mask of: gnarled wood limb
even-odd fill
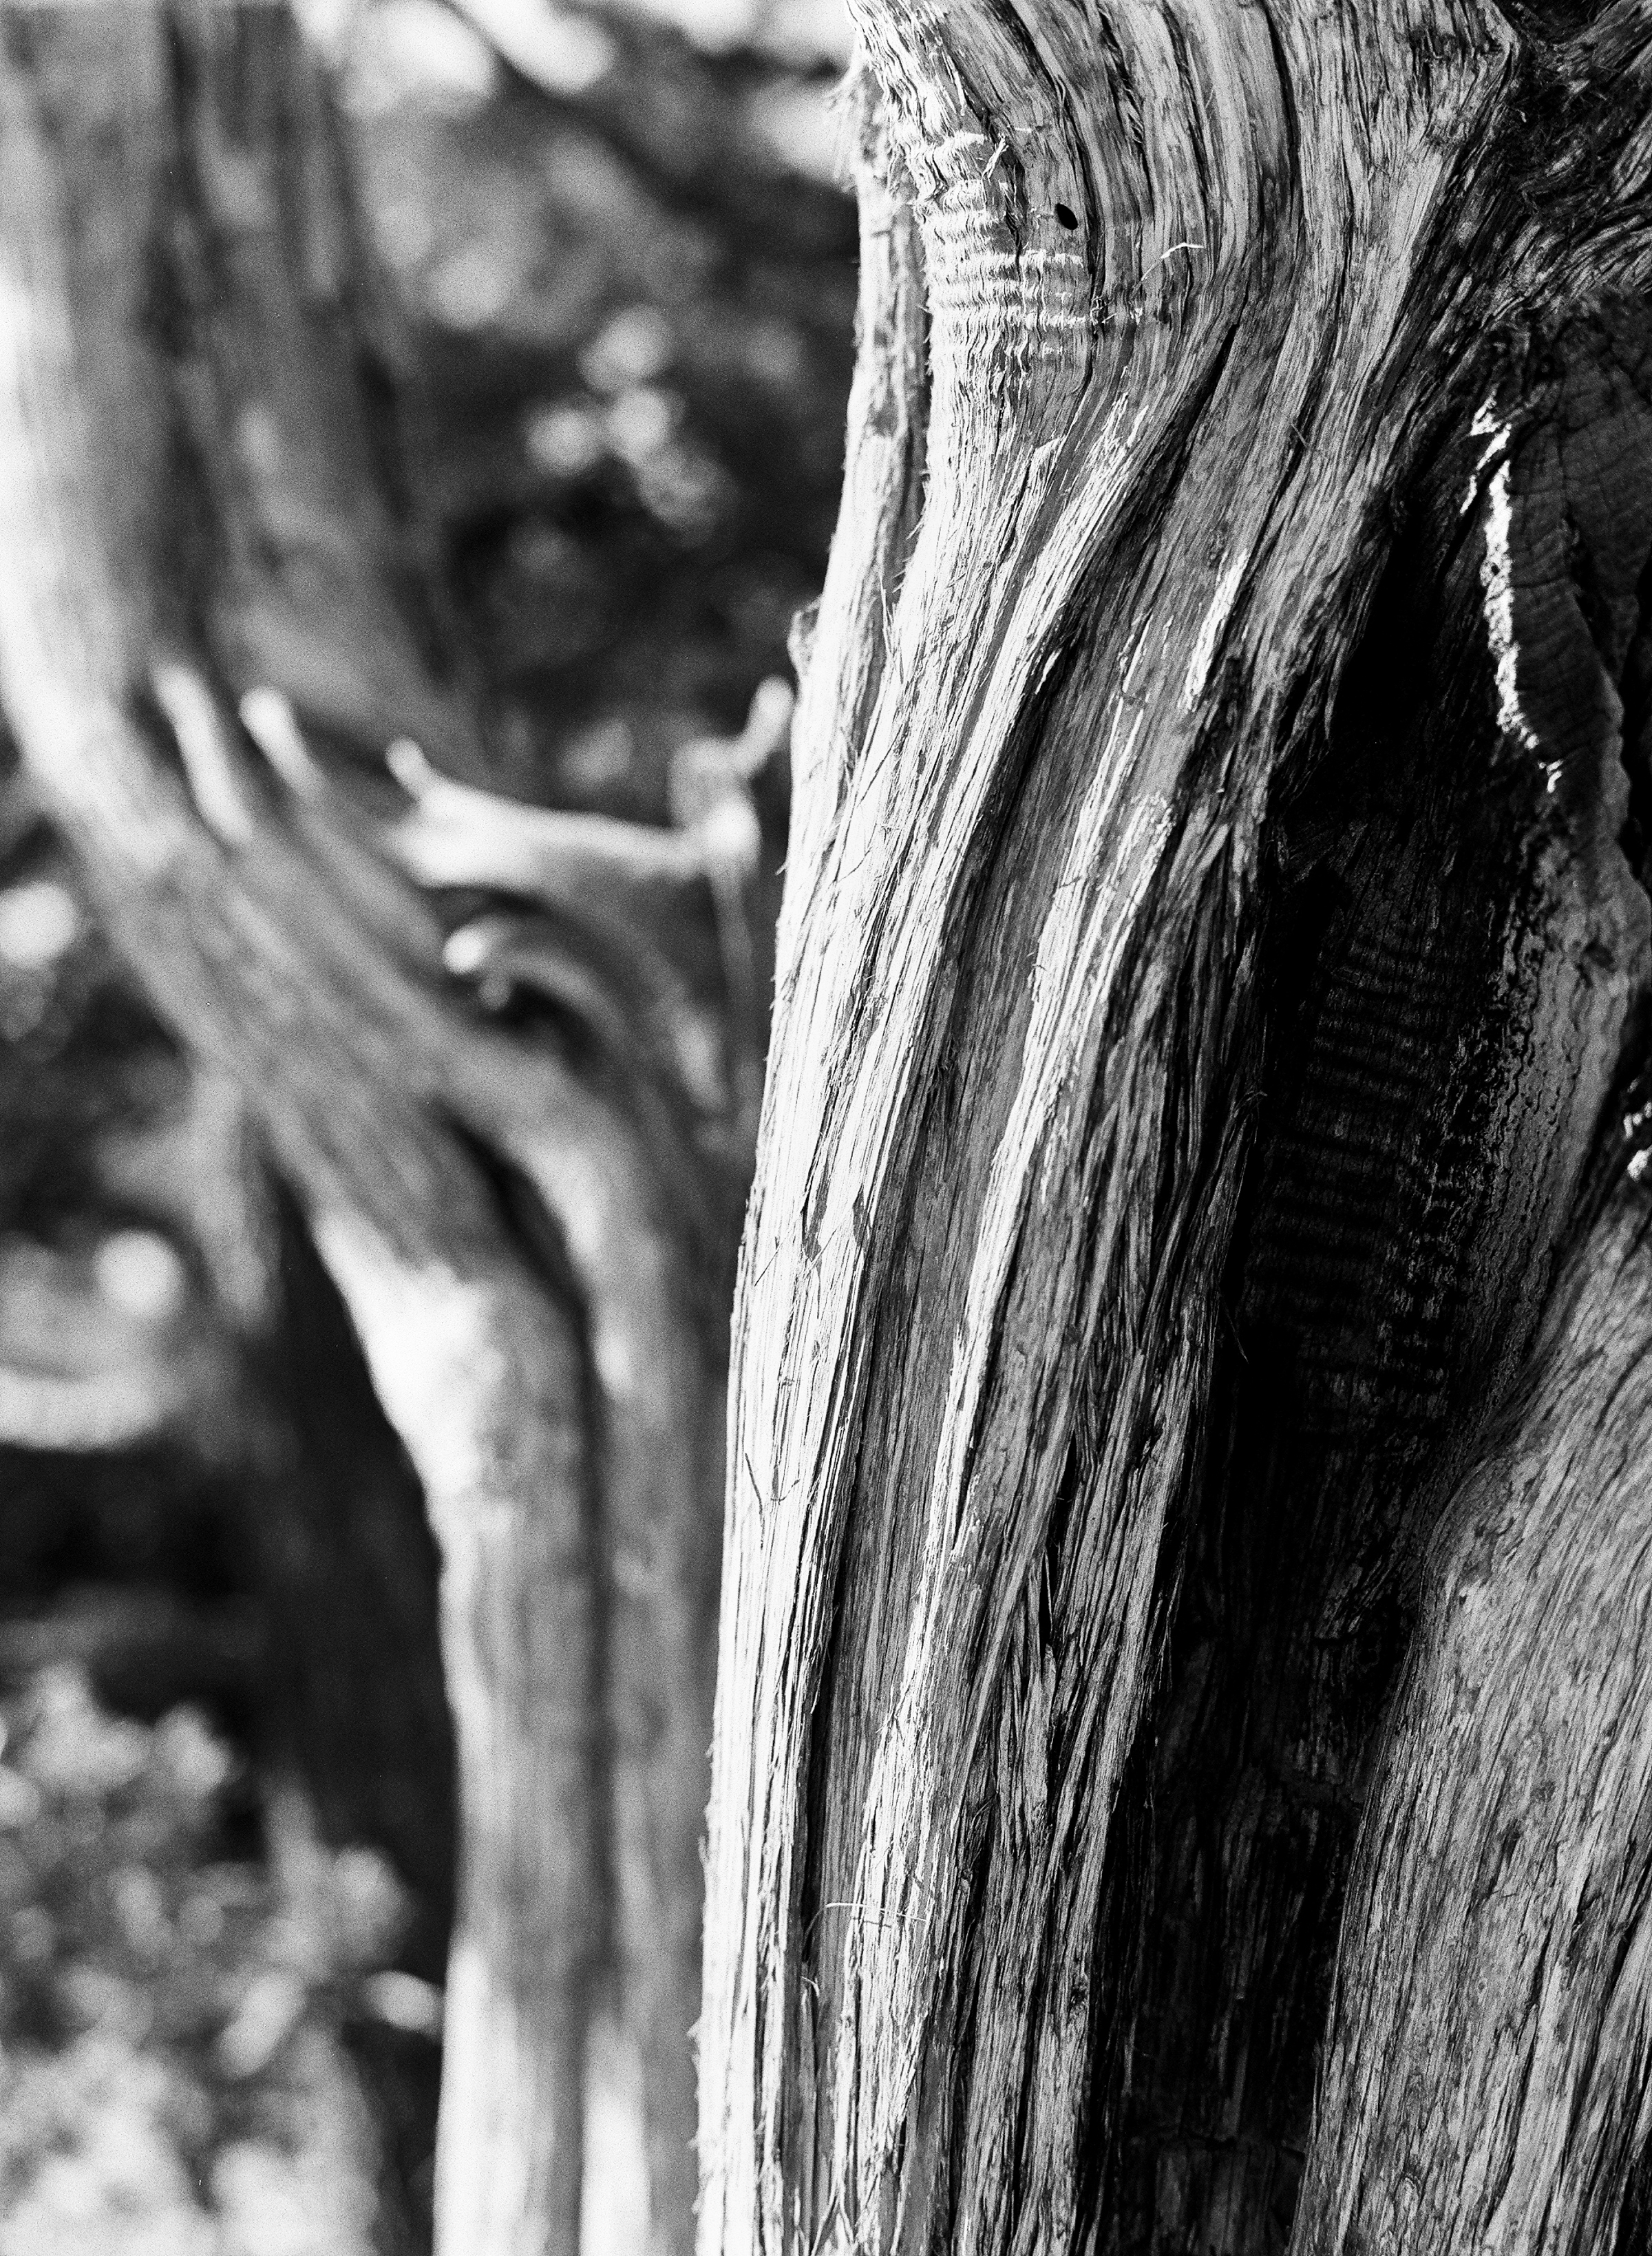
[[[1637,298],[1652,268],[1644,21],[1620,6],[1574,38],[1475,5],[1403,4],[1329,16],[1292,5],[887,6],[858,11],[921,231],[930,325],[923,512],[908,544],[888,473],[876,540],[857,502],[814,649],[849,651],[803,700],[779,1008],[738,1311],[702,2041],[704,2248],[1270,2248],[1287,2230],[1362,1766],[1415,1603],[1417,1562],[1451,1429],[1516,1381],[1647,982],[1647,903],[1627,838],[1619,689],[1645,556]],[[868,261],[860,395],[903,399],[900,272]],[[1544,419],[1552,436],[1592,429],[1633,496],[1615,518],[1538,471]],[[1553,598],[1569,530],[1590,559],[1577,606]],[[868,664],[868,573],[889,621]]]
[[[700,1168],[669,1112],[571,1064],[580,1028],[518,1037],[487,1023],[443,969],[443,927],[376,851],[370,809],[353,821],[306,745],[376,766],[387,742],[410,736],[462,772],[480,765],[463,701],[436,673],[394,481],[382,480],[383,348],[362,312],[361,251],[326,93],[284,7],[142,4],[8,11],[0,23],[0,497],[18,538],[0,587],[0,697],[42,799],[76,850],[100,911],[164,1018],[242,1088],[350,1312],[382,1399],[418,1472],[443,1554],[442,1642],[459,1741],[463,1864],[449,1987],[437,2199],[439,2247],[465,2254],[578,2245],[586,2014],[609,1959],[643,2088],[650,2246],[681,2249],[692,2233],[691,2026],[699,1999],[699,1844],[709,1719],[720,1350],[699,1280],[718,1268],[716,1199],[684,1197]],[[234,717],[238,705],[271,766],[262,772]]]

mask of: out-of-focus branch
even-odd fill
[[[685,1078],[666,1057],[639,1075],[612,1039],[649,1025],[629,1003],[679,917],[711,913],[706,855],[730,826],[619,841],[650,882],[608,899],[560,822],[548,879],[542,824],[420,778],[471,858],[442,872],[473,932],[456,949],[317,747],[373,764],[401,736],[465,773],[481,765],[467,709],[435,673],[398,592],[407,530],[386,498],[362,371],[361,247],[324,91],[284,10],[156,4],[124,11],[41,13],[0,55],[0,288],[17,312],[0,351],[0,507],[19,534],[0,586],[0,695],[36,790],[77,854],[98,909],[159,1011],[195,1053],[235,1080],[300,1201],[425,1491],[444,1558],[443,1645],[460,1754],[461,1904],[451,1966],[438,2174],[439,2247],[454,2256],[577,2246],[586,2011],[605,1948],[618,1961],[623,2021],[643,2066],[652,2248],[685,2251],[692,2238],[694,2096],[689,2034],[699,2004],[700,1866],[721,1502],[719,1343],[703,1316],[708,1248],[694,1221],[706,1157],[651,1087]],[[476,837],[517,855],[525,825],[542,889],[531,950],[474,922],[502,875]],[[549,1026],[488,1018],[458,967],[549,994]],[[588,1422],[594,1389],[604,1425],[600,1515]],[[601,1902],[598,1834],[610,1838],[618,1900]]]
[[[752,925],[763,833],[749,787],[786,752],[792,706],[791,688],[777,678],[760,686],[744,728],[734,739],[699,738],[679,746],[672,760],[669,791],[675,831],[520,805],[440,777],[409,741],[390,747],[390,765],[412,800],[411,812],[389,825],[384,842],[399,864],[425,885],[518,896],[554,920],[579,916],[588,948],[601,947],[618,991],[601,1000],[589,969],[573,961],[545,920],[491,914],[467,923],[447,944],[448,968],[475,978],[485,994],[521,987],[601,1019],[610,1048],[626,1052],[625,1024],[651,1030],[692,1106],[710,1113],[732,1104],[742,1165],[754,1142],[765,1025],[756,978]],[[715,1008],[689,991],[673,966],[674,941],[708,903],[714,916],[725,990]],[[727,1034],[732,1089],[707,1065],[719,1046],[720,1021]]]

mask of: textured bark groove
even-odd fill
[[[1578,419],[1629,472],[1606,515],[1567,504],[1549,438],[1572,419],[1556,407],[1640,361],[1643,316],[1588,321],[1508,361],[1499,383],[1531,434],[1508,457],[1507,551],[1495,494],[1463,511],[1485,438],[1467,430],[1433,466],[1346,680],[1322,772],[1283,822],[1281,906],[1264,975],[1277,1067],[1263,1081],[1263,1130],[1234,1258],[1234,1345],[1213,1399],[1219,1451],[1193,1522],[1164,1685],[1139,1759],[1153,1795],[1151,1941],[1114,1978],[1140,1985],[1135,2083],[1125,2107],[1118,2236],[1220,2234],[1219,2246],[1271,2245],[1286,2232],[1304,2141],[1339,1913],[1384,1702],[1417,1604],[1419,1547],[1489,1404],[1524,1394],[1522,1370],[1584,1167],[1645,981],[1647,913],[1637,868],[1620,850],[1635,754],[1614,725],[1615,682],[1627,687],[1648,525],[1638,459],[1645,412],[1625,385],[1617,416]],[[1500,727],[1496,646],[1486,621],[1487,561],[1508,566],[1516,645],[1552,694],[1536,769]],[[1619,615],[1619,632],[1597,635],[1552,572],[1555,537],[1571,518],[1576,564]]]
[[[1452,1433],[1522,1389],[1522,1372],[1645,989],[1648,934],[1621,737],[1648,551],[1638,294],[1647,278],[1644,37],[1626,9],[1554,45],[1484,8],[1307,11],[888,5],[861,21],[900,171],[870,147],[864,211],[910,179],[930,320],[920,518],[873,419],[852,421],[846,517],[800,711],[801,856],[790,869],[775,1045],[738,1308],[701,2055],[705,2247],[1275,2248],[1289,2235],[1341,1900],[1382,1707],[1420,1598],[1419,1547],[1450,1492]],[[917,403],[900,268],[867,262],[858,397]],[[1586,217],[1609,181],[1629,220]]]
[[[1461,1302],[1473,1349],[1431,1463],[1420,1469],[1414,1539],[1397,1542],[1380,1522],[1356,1530],[1360,1573],[1409,1576],[1420,1537],[1430,1540],[1403,1684],[1384,1738],[1371,1747],[1315,2127],[1293,2248],[1355,2247],[1398,2231],[1441,2246],[1599,2247],[1622,2231],[1645,2147],[1648,2070],[1635,2022],[1641,1789],[1632,1741],[1609,1779],[1596,1766],[1620,1758],[1613,1700],[1631,1703],[1641,1612],[1638,1474],[1627,1434],[1643,1413],[1639,1097],[1620,1096],[1623,1055],[1639,1053],[1648,971],[1644,835],[1632,813],[1645,775],[1646,573],[1652,553],[1652,428],[1645,313],[1611,307],[1525,340],[1504,375],[1514,409],[1496,468],[1482,577],[1493,641],[1501,737],[1538,756],[1543,800],[1525,829],[1512,962],[1523,1000],[1503,1021],[1528,1047],[1492,1086],[1490,1139],[1514,1146],[1501,1174],[1527,1203],[1497,1235],[1508,1319],[1486,1326],[1485,1264]],[[1574,1243],[1545,1306],[1542,1269],[1510,1292],[1511,1256],[1538,1213],[1547,1198]],[[1602,1206],[1577,1163],[1592,1113],[1609,1186]],[[1345,1569],[1335,1607],[1347,1619],[1359,1583]],[[1547,1170],[1529,1154],[1548,1136]]]

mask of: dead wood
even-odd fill
[[[1613,1143],[1646,999],[1641,578],[1652,549],[1647,437],[1648,57],[1640,14],[1610,6],[1585,28],[1485,9],[907,8],[859,11],[882,121],[865,137],[861,365],[834,574],[805,667],[774,1049],[737,1316],[702,2041],[703,2245],[709,2250],[1468,2247],[1595,2249],[1634,2208],[1648,2079],[1639,2029],[1638,1757],[1587,1752],[1638,1679],[1630,1401],[1578,1457],[1554,1429],[1560,1368],[1620,1336],[1624,1388],[1638,1371],[1631,1191],[1567,1346],[1533,1347]],[[1494,1572],[1477,1498],[1544,1491],[1482,1617],[1503,1658],[1471,1700],[1450,1593]],[[1525,1911],[1480,1908],[1497,1861],[1560,1878]],[[1491,1760],[1487,1734],[1541,1714],[1554,1745]],[[1561,1565],[1563,1526],[1600,1537],[1599,1569]],[[1587,1626],[1611,1583],[1615,1629],[1595,1657]],[[1321,2043],[1327,2076],[1298,2210]],[[1538,1662],[1538,1618],[1569,1652]]]
[[[442,1556],[442,1647],[459,1752],[461,1850],[438,2159],[438,2244],[463,2252],[577,2245],[587,2018],[612,1965],[627,2041],[641,2060],[651,2245],[680,2248],[691,2234],[692,2074],[721,1411],[719,1326],[706,1315],[741,1178],[741,1125],[714,1051],[692,1088],[650,1050],[644,1073],[604,1047],[612,1021],[644,1026],[648,950],[670,955],[664,911],[643,948],[582,923],[580,843],[547,878],[538,946],[553,1008],[523,1027],[487,1016],[465,974],[501,969],[485,940],[454,955],[446,923],[382,852],[383,823],[406,803],[378,764],[398,740],[460,775],[482,768],[473,716],[443,659],[393,408],[397,339],[363,249],[327,88],[281,6],[13,10],[0,27],[0,491],[19,537],[0,591],[0,696],[39,794],[77,853],[99,912],[164,1019],[241,1089],[341,1295],[383,1405],[418,1474]],[[652,841],[638,836],[632,911],[650,896]],[[704,867],[677,880],[712,918]],[[536,983],[516,960],[501,975],[510,1000]]]

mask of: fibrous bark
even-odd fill
[[[1642,838],[1643,577],[1652,549],[1648,412],[1648,45],[1634,7],[1575,21],[1477,6],[892,5],[859,11],[888,145],[868,135],[861,203],[882,255],[867,259],[845,518],[803,691],[774,1050],[738,1305],[702,2038],[702,2245],[708,2249],[1597,2247],[1644,2198],[1637,1755],[1588,1752],[1635,1703],[1636,1187],[1619,1186],[1592,1251],[1574,1251],[1616,1170],[1649,969]],[[1483,1907],[1502,1867],[1549,1878],[1523,1906]],[[1614,1635],[1588,1654],[1592,1598],[1612,1589]],[[1490,1752],[1538,1716],[1547,1752]],[[1472,1625],[1452,1611],[1467,1582],[1487,1593]]]

